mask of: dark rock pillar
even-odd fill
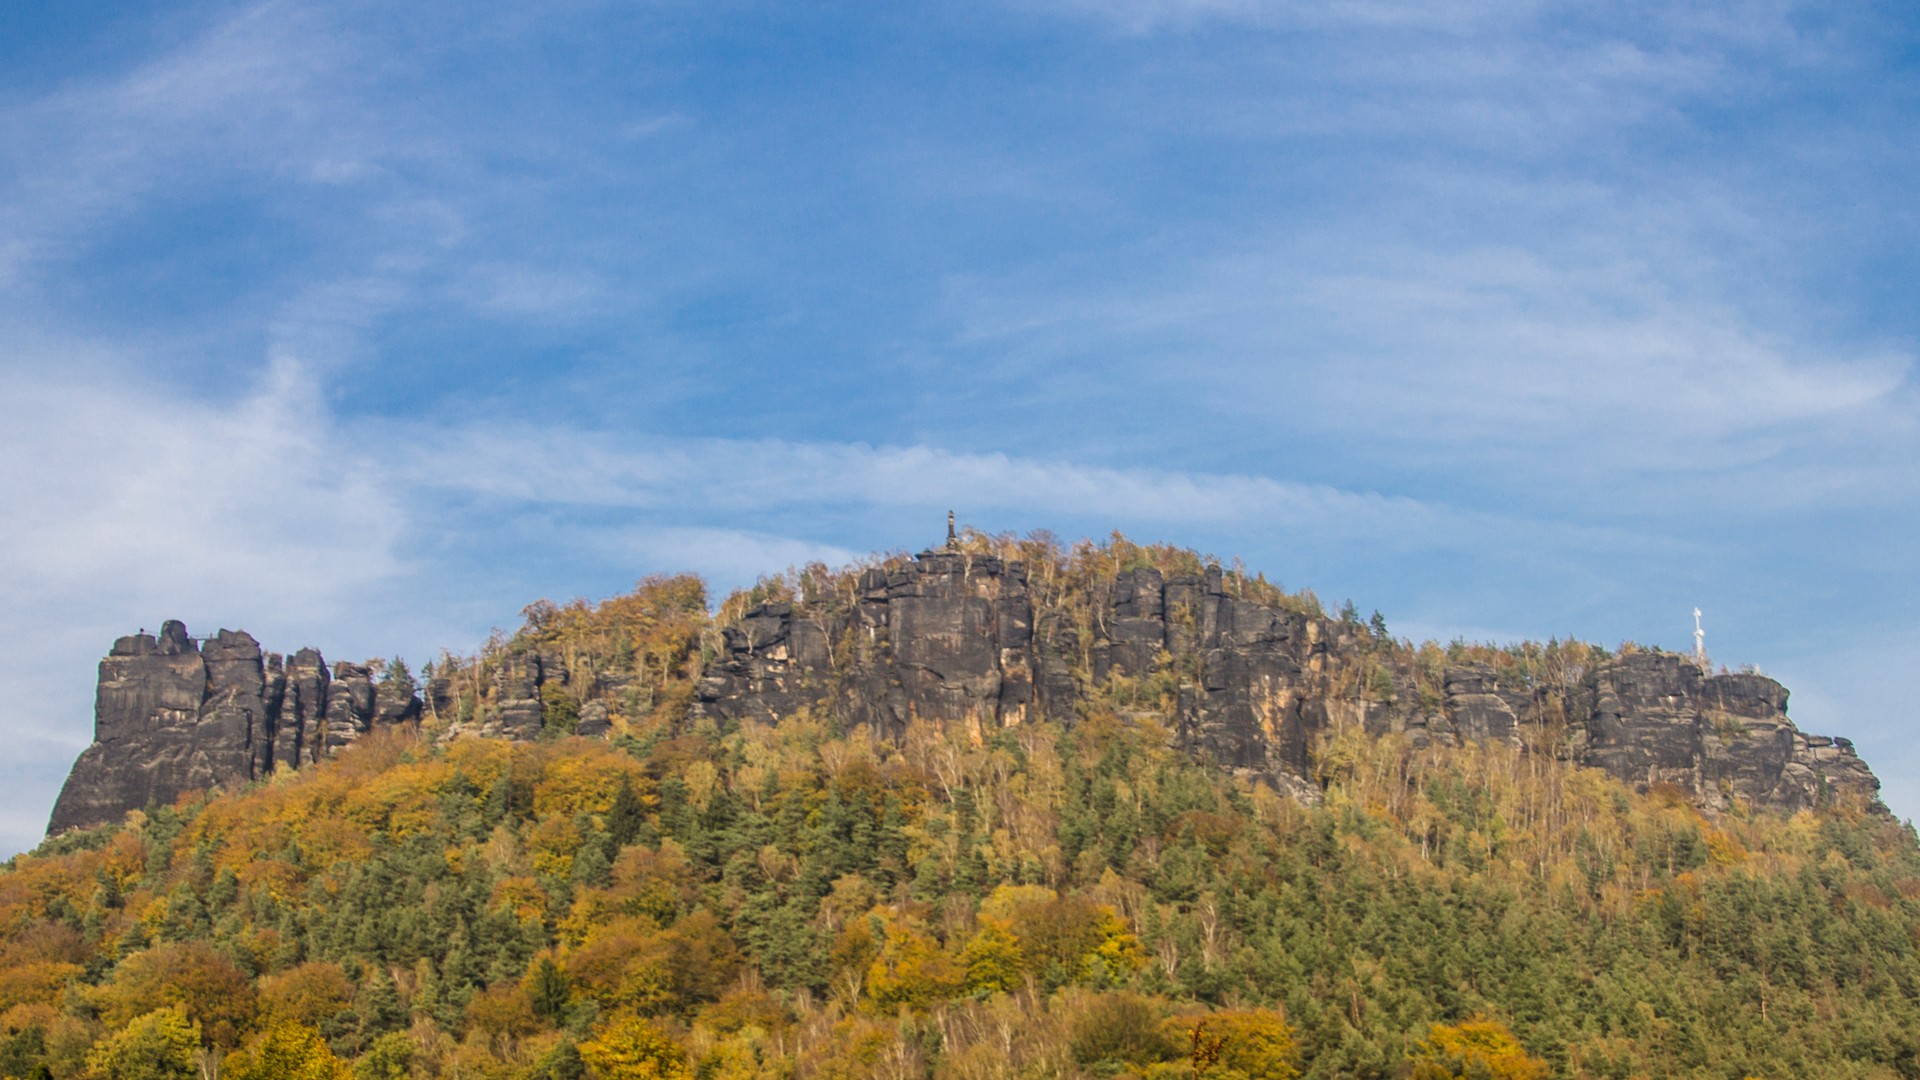
[[[1000,560],[955,553],[922,554],[912,580],[902,589],[888,592],[888,620],[897,675],[904,691],[908,715],[928,719],[997,719],[1002,679],[998,611],[1005,604],[1026,602],[1024,573],[1012,580]]]
[[[328,693],[331,679],[327,663],[318,651],[308,648],[295,653],[285,667],[285,690],[274,740],[273,756],[278,768],[295,768],[314,762],[320,755],[324,740]]]
[[[497,704],[497,729],[499,734],[516,739],[531,739],[540,735],[545,713],[540,691],[545,681],[545,667],[538,651],[509,657],[495,675],[495,700]]]
[[[200,708],[194,743],[206,758],[216,782],[244,782],[270,772],[273,735],[277,716],[268,710],[269,694],[264,655],[256,640],[246,633],[222,630],[206,641],[202,653],[207,675],[206,697]]]
[[[336,661],[327,695],[323,742],[325,752],[329,754],[353,743],[370,729],[374,711],[374,690],[369,666]]]
[[[1157,570],[1148,568],[1119,573],[1114,582],[1109,616],[1106,621],[1106,640],[1099,648],[1095,658],[1096,669],[1102,677],[1113,674],[1138,677],[1154,670],[1158,655],[1167,645],[1163,578]]]
[[[174,798],[198,781],[212,780],[192,753],[191,741],[207,686],[206,667],[182,623],[168,621],[158,637],[143,633],[119,638],[100,666],[95,711],[95,742],[78,758],[53,809],[49,833],[117,820],[127,811]]]

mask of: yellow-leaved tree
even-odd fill
[[[1293,1080],[1300,1075],[1292,1032],[1281,1013],[1271,1009],[1232,1009],[1197,1016],[1177,1017],[1169,1021],[1171,1038],[1190,1047],[1188,1066],[1193,1076],[1214,1080]]]
[[[865,988],[874,1009],[889,1014],[902,1007],[922,1009],[957,992],[966,975],[919,918],[896,908],[875,908],[870,916],[876,949],[866,973]]]
[[[690,1076],[681,1049],[658,1028],[640,1017],[629,1014],[615,1019],[600,1031],[596,1037],[579,1045],[580,1056],[594,1071],[601,1080],[679,1080]]]
[[[245,1049],[229,1056],[225,1068],[226,1080],[347,1080],[352,1075],[347,1065],[338,1059],[317,1031],[298,1022],[282,1021],[272,1025],[266,1033]]]
[[[1528,1054],[1518,1040],[1502,1022],[1488,1017],[1476,1016],[1456,1025],[1434,1025],[1425,1039],[1413,1050],[1413,1080],[1449,1080],[1486,1077],[1492,1080],[1540,1080],[1547,1075],[1547,1063]]]
[[[1059,896],[1051,889],[1029,885],[1001,885],[983,900],[977,917],[981,929],[963,952],[968,989],[998,991],[1013,990],[1028,973],[1046,985],[1077,984],[1114,987],[1145,963],[1145,953],[1137,937],[1112,907],[1081,896]]]
[[[151,1011],[134,1018],[122,1028],[100,1040],[86,1057],[87,1071],[101,1080],[195,1080],[200,1074],[197,1062],[200,1050],[201,1032],[199,1025],[188,1020],[185,1007],[175,1005]]]

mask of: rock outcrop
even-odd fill
[[[1118,573],[1086,642],[1059,612],[1036,613],[1023,564],[945,550],[923,553],[911,562],[862,574],[857,603],[805,614],[789,603],[763,604],[723,631],[724,649],[698,686],[700,712],[724,722],[767,721],[805,709],[896,734],[912,718],[964,719],[1008,727],[1038,716],[1073,722],[1082,704],[1080,678],[1118,689],[1120,704],[1146,705],[1153,688],[1138,685],[1166,675],[1178,680],[1175,724],[1184,743],[1220,765],[1264,773],[1292,790],[1306,792],[1312,734],[1327,727],[1329,649],[1350,651],[1351,627],[1235,598],[1219,572],[1167,579],[1151,568]]]
[[[377,723],[402,723],[418,718],[419,701],[386,685],[388,699],[382,702],[367,665],[339,664],[330,675],[318,652],[304,648],[289,661],[262,650],[251,634],[224,630],[198,643],[179,621],[167,621],[158,636],[143,633],[120,637],[100,666],[95,715],[95,741],[79,756],[53,809],[49,834],[115,821],[129,810],[170,803],[186,792],[244,784],[277,770],[308,764],[355,740]]]
[[[798,607],[791,603],[762,604],[722,631],[723,647],[699,683],[696,712],[723,724],[770,721],[805,711],[896,734],[913,718],[968,719],[985,725],[1012,726],[1040,716],[1073,723],[1094,688],[1104,688],[1103,706],[1125,712],[1129,703],[1164,714],[1182,744],[1208,761],[1261,776],[1297,796],[1316,797],[1311,750],[1316,736],[1344,717],[1375,733],[1401,732],[1421,744],[1493,741],[1559,754],[1644,788],[1666,784],[1715,809],[1741,802],[1790,810],[1847,799],[1873,806],[1879,784],[1846,740],[1802,734],[1786,716],[1787,689],[1754,674],[1707,674],[1688,657],[1639,651],[1600,663],[1571,686],[1509,687],[1485,664],[1450,665],[1427,695],[1408,664],[1382,651],[1364,627],[1236,597],[1221,571],[1169,578],[1150,568],[1120,572],[1099,605],[1086,640],[1061,613],[1036,606],[1022,564],[948,550],[862,573],[855,601]]]
[[[305,647],[284,663],[285,690],[273,742],[274,769],[294,768],[317,761],[323,752],[326,713],[332,675],[318,650]]]
[[[1757,674],[1706,674],[1687,657],[1661,653],[1638,653],[1596,668],[1587,678],[1574,700],[1575,713],[1585,721],[1576,730],[1573,752],[1578,759],[1640,786],[1667,785],[1683,790],[1705,805],[1722,808],[1738,800],[1790,810],[1824,804],[1845,793],[1871,801],[1880,784],[1846,739],[1805,735],[1787,718],[1788,691],[1778,682]]]
[[[800,614],[791,603],[762,604],[722,631],[723,649],[699,684],[701,710],[724,721],[769,721],[804,710],[833,714],[897,735],[911,719],[975,719],[1009,727],[1026,721],[1034,704],[1035,641],[1024,566],[994,558],[930,552],[904,567],[866,570],[859,578],[856,598],[819,613]],[[1057,688],[1070,694],[1070,683]]]
[[[1121,570],[1066,597],[1050,571],[1031,581],[1026,564],[950,547],[843,576],[807,601],[764,602],[707,634],[677,686],[693,697],[690,720],[729,727],[807,714],[897,737],[916,719],[971,723],[982,731],[1046,719],[1072,725],[1092,711],[1158,719],[1189,752],[1311,801],[1319,796],[1313,749],[1322,734],[1344,723],[1428,746],[1492,741],[1598,768],[1639,787],[1677,790],[1710,809],[1745,804],[1791,810],[1843,801],[1875,807],[1878,782],[1846,740],[1802,734],[1787,717],[1787,689],[1758,674],[1710,674],[1686,656],[1638,650],[1536,683],[1490,665],[1413,656],[1356,621],[1324,618],[1312,606],[1268,601],[1216,567],[1172,577],[1147,566]],[[122,637],[101,665],[95,743],[81,755],[55,808],[50,832],[100,823],[192,790],[239,784],[323,759],[377,728],[417,720],[423,707],[410,685],[381,679],[372,665],[327,662],[311,648],[283,660],[243,633],[223,630],[199,645],[172,621],[159,634]],[[663,689],[664,666],[643,678],[631,661],[600,663],[534,638],[514,641],[426,687],[436,735],[530,739],[544,734],[610,735]]]
[[[566,673],[560,656],[532,650],[504,655],[490,673],[487,696],[491,704],[483,715],[462,717],[453,685],[447,678],[432,679],[427,688],[428,709],[434,715],[450,718],[446,733],[449,737],[470,736],[524,740],[538,737],[545,727],[545,707],[541,694],[546,684],[564,685]],[[604,734],[607,729],[591,723],[583,734]],[[599,719],[605,720],[605,704],[598,711]]]

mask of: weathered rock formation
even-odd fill
[[[1786,715],[1788,691],[1776,681],[1757,674],[1706,675],[1688,657],[1641,652],[1592,671],[1575,698],[1575,710],[1585,721],[1575,732],[1574,752],[1578,759],[1638,785],[1666,784],[1682,789],[1709,806],[1726,806],[1736,799],[1789,809],[1819,805],[1844,792],[1871,798],[1880,784],[1846,739],[1801,734]]]
[[[724,649],[698,685],[702,711],[725,721],[768,721],[803,710],[830,711],[848,721],[896,734],[912,719],[979,719],[1010,726],[1024,722],[1036,702],[1034,673],[1051,657],[1046,642],[1036,645],[1025,567],[996,558],[930,552],[903,566],[867,570],[859,576],[856,599],[821,613],[800,614],[788,603],[763,605],[722,631]],[[1073,689],[1062,668],[1049,688],[1061,696],[1054,708],[1065,709]]]
[[[541,696],[542,688],[550,683],[561,686],[566,681],[563,661],[557,655],[534,650],[504,655],[490,673],[486,696],[492,704],[482,716],[461,717],[452,683],[444,677],[430,681],[427,688],[428,709],[433,715],[449,717],[448,736],[496,737],[520,740],[536,738],[545,727],[545,706]],[[598,723],[586,723],[587,729],[578,734],[604,735],[607,728]],[[606,709],[602,703],[597,711],[597,721],[605,722]]]
[[[1787,689],[1762,675],[1705,673],[1687,657],[1638,651],[1599,664],[1569,686],[1503,687],[1494,669],[1477,663],[1449,666],[1431,693],[1421,694],[1415,672],[1358,626],[1236,597],[1221,571],[1170,579],[1149,568],[1119,573],[1083,635],[1061,612],[1035,604],[1025,566],[991,557],[942,550],[860,576],[856,601],[798,609],[791,603],[762,604],[723,631],[723,648],[699,682],[697,712],[724,724],[772,720],[804,710],[896,734],[911,718],[962,719],[1008,727],[1040,716],[1072,723],[1096,686],[1104,689],[1103,706],[1125,711],[1130,702],[1167,715],[1180,742],[1209,761],[1256,774],[1302,797],[1316,796],[1311,750],[1316,736],[1344,718],[1374,733],[1401,732],[1418,742],[1497,741],[1561,755],[1643,787],[1668,784],[1717,809],[1737,801],[1792,810],[1845,798],[1874,804],[1879,784],[1847,740],[1801,734],[1786,716]]]
[[[273,768],[293,768],[316,761],[321,755],[331,676],[323,657],[317,650],[306,648],[294,654],[284,665],[284,694],[273,740]]]
[[[804,713],[897,736],[916,718],[1005,728],[1046,718],[1071,725],[1091,711],[1160,718],[1190,752],[1310,800],[1318,797],[1313,750],[1324,731],[1348,723],[1375,734],[1398,733],[1418,745],[1497,742],[1599,768],[1641,788],[1677,789],[1710,809],[1743,803],[1792,810],[1841,800],[1876,806],[1877,781],[1846,740],[1802,734],[1788,718],[1786,688],[1762,675],[1706,673],[1688,657],[1636,651],[1535,684],[1483,663],[1420,661],[1356,623],[1308,614],[1302,606],[1260,602],[1219,568],[1180,577],[1136,567],[1066,597],[1051,573],[1031,579],[1024,563],[949,548],[852,574],[807,602],[763,603],[719,629],[706,660],[693,659],[692,720],[717,724],[770,723]],[[327,664],[310,648],[283,661],[243,633],[222,631],[199,646],[173,621],[159,634],[122,637],[101,666],[96,743],[81,755],[54,811],[51,832],[113,820],[125,812],[202,788],[239,784],[334,754],[374,727],[415,720],[422,703],[360,663]],[[426,696],[436,734],[528,739],[546,732],[605,736],[649,684],[632,670],[518,639],[479,662],[430,681]]]
[[[279,769],[308,764],[352,742],[377,724],[403,723],[419,716],[419,701],[388,684],[374,685],[368,666],[342,663],[330,674],[318,652],[304,648],[289,661],[263,650],[248,633],[224,630],[198,643],[178,621],[167,621],[158,636],[142,633],[120,638],[100,666],[95,715],[95,742],[79,756],[52,813],[49,834],[117,820],[128,810],[170,803],[186,792],[247,783]]]
[[[1036,611],[1022,564],[944,550],[924,553],[911,562],[863,573],[857,603],[803,614],[787,603],[762,605],[723,631],[724,648],[699,684],[699,712],[724,722],[767,721],[805,709],[896,733],[912,718],[965,719],[1009,727],[1040,716],[1072,723],[1085,703],[1084,683],[1105,685],[1118,705],[1156,708],[1155,679],[1173,682],[1175,727],[1186,746],[1221,765],[1263,773],[1291,789],[1307,794],[1311,737],[1331,724],[1331,656],[1358,653],[1356,628],[1234,597],[1221,571],[1168,579],[1150,567],[1118,573],[1085,637],[1061,611]]]

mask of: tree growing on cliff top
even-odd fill
[[[414,697],[418,690],[416,681],[406,661],[401,657],[396,655],[385,663],[381,674],[380,685],[382,695],[390,700],[405,701]]]

